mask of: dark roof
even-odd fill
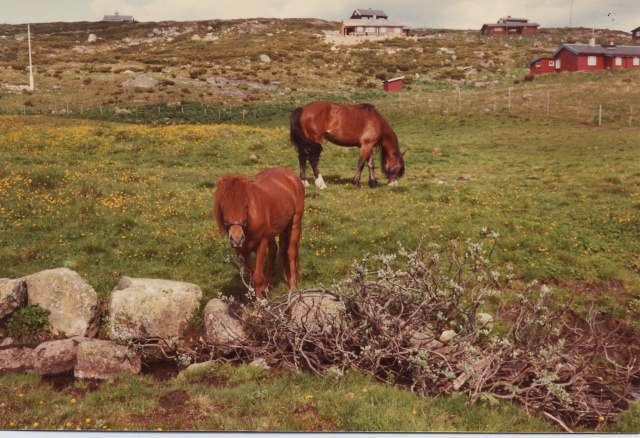
[[[525,18],[514,18],[510,16],[506,17],[503,17],[498,20],[499,23],[504,22],[528,22],[529,20]]]
[[[543,60],[552,60],[556,59],[550,56],[542,56],[544,57],[539,57],[529,62],[528,64],[531,65]]]
[[[583,44],[562,44],[552,55],[554,58],[561,50],[566,49],[577,55],[593,55],[616,56],[640,56],[640,46],[622,46],[612,45],[608,46]]]
[[[532,23],[526,22],[527,23],[519,22],[505,22],[501,23],[492,23],[484,24],[483,27],[510,27],[514,28],[521,27],[539,27],[540,25],[536,23]]]
[[[388,16],[385,12],[381,10],[365,9],[356,9],[352,14],[350,18],[354,19],[358,19],[358,17],[370,17],[383,18],[387,18]]]
[[[115,13],[115,15],[105,15],[102,21],[114,21],[118,22],[125,21],[135,21],[133,17],[134,16],[119,15],[119,13]]]

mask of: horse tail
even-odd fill
[[[292,144],[296,149],[300,158],[302,158],[311,162],[317,162],[322,151],[322,145],[307,138],[302,131],[301,116],[303,111],[303,107],[298,107],[291,113],[290,122],[290,140]]]
[[[288,257],[288,249],[290,244],[293,221],[287,225],[287,227],[280,233],[279,242],[279,253],[283,279],[288,283],[293,274],[293,276],[297,276],[297,272],[291,273],[291,268]],[[297,258],[295,262],[295,267],[296,271],[297,271],[298,262]]]

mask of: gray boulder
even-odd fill
[[[67,268],[60,268],[47,270],[25,277],[27,288],[28,304],[37,305],[50,311],[49,323],[54,334],[64,333],[67,337],[80,336],[95,336],[99,327],[99,303],[97,293],[79,274]]]
[[[345,314],[345,308],[343,303],[331,295],[315,293],[300,295],[290,309],[290,317],[293,325],[312,332],[321,333],[329,333],[341,324]]]
[[[38,374],[45,376],[62,374],[73,370],[77,361],[77,349],[81,338],[73,338],[71,339],[57,340],[45,342],[37,346],[33,352],[34,358],[34,367]]]
[[[0,376],[11,373],[20,373],[32,370],[34,369],[34,360],[33,349],[22,347],[20,348],[15,348],[0,350]]]
[[[74,375],[76,378],[91,379],[108,379],[119,373],[126,373],[137,374],[141,372],[141,359],[139,355],[129,350],[126,346],[117,344],[111,341],[97,340],[94,339],[80,344],[77,349],[77,362],[74,368]]]
[[[136,75],[135,77],[128,80],[122,83],[123,88],[124,87],[150,88],[158,87],[159,81],[151,77],[144,75]]]
[[[5,279],[0,279],[0,319],[4,318],[25,304],[26,300],[26,282],[22,279],[15,280]]]
[[[212,299],[206,306],[203,313],[205,328],[205,340],[209,343],[215,345],[242,344],[246,339],[246,334],[243,327],[243,322],[232,310],[228,304],[219,299]]]
[[[123,277],[113,291],[111,295],[110,307],[109,331],[111,339],[123,341],[139,338],[159,337],[167,340],[182,337],[190,319],[199,306],[202,295],[200,287],[194,284],[167,280],[151,279],[135,279],[127,277]]]

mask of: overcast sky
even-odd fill
[[[37,0],[0,0],[0,24],[30,24],[42,22],[68,21],[98,21],[108,14],[131,15],[140,22],[171,20],[180,21],[218,19],[255,18],[316,18],[337,21],[348,18],[355,8],[383,9],[391,19],[400,20],[410,27],[446,28],[453,29],[480,29],[483,23],[496,22],[500,17],[509,16],[526,18],[545,27],[583,27],[604,28],[628,31],[640,26],[640,0],[408,0],[235,0]]]

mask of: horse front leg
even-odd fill
[[[362,144],[361,149],[360,156],[352,182],[353,185],[359,186],[360,182],[361,175],[365,165],[370,160],[372,156],[372,152],[374,145],[370,144]],[[371,186],[371,181],[369,182],[370,186]]]
[[[315,184],[318,188],[322,189],[326,189],[328,187],[327,186],[324,181],[319,169],[319,157],[317,160],[313,160],[311,163],[313,171],[314,172]]]
[[[302,181],[304,186],[308,188],[309,184],[307,180],[306,171],[306,159],[299,155],[300,178]]]
[[[256,299],[261,301],[264,297],[262,292],[265,290],[265,286],[264,265],[266,256],[269,243],[268,239],[263,239],[259,244],[256,250],[256,258],[255,269],[253,275],[253,281],[255,289],[256,295]]]

